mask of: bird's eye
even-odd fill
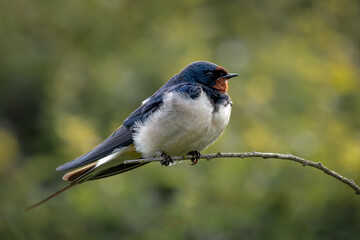
[[[215,74],[211,71],[207,71],[206,74],[210,76],[213,76]]]

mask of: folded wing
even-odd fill
[[[73,169],[90,163],[108,156],[112,154],[118,150],[124,147],[128,146],[133,143],[132,134],[132,128],[122,126],[117,130],[100,144],[91,151],[77,158],[76,159],[58,167],[56,170],[61,171]]]
[[[77,158],[76,159],[58,167],[56,170],[61,171],[69,170],[83,166],[98,160],[102,161],[105,158],[111,155],[114,155],[121,150],[126,147],[132,145],[133,141],[133,124],[139,121],[144,121],[152,113],[157,110],[162,103],[162,94],[155,93],[154,95],[150,97],[124,121],[124,124],[111,135],[100,144],[91,151]]]

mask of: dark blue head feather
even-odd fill
[[[201,83],[208,86],[214,86],[216,79],[222,75],[226,75],[227,71],[223,68],[213,63],[204,61],[198,61],[190,64],[183,69],[176,75],[169,80],[161,89],[165,89],[170,87],[179,83],[190,82],[188,83],[195,82]]]
[[[180,75],[183,80],[188,81],[192,81],[199,82],[204,84],[208,83],[213,80],[213,76],[209,74],[212,73],[218,67],[216,64],[208,62],[200,61],[197,62],[194,62],[190,64],[181,71],[179,75]]]

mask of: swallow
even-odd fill
[[[30,210],[72,187],[90,180],[95,180],[119,174],[147,164],[143,163],[124,164],[125,160],[159,156],[163,157],[162,165],[167,166],[173,162],[170,156],[182,156],[187,154],[192,155],[192,164],[196,164],[202,150],[211,145],[223,132],[229,121],[232,105],[228,90],[228,80],[239,75],[235,73],[229,73],[226,69],[211,62],[199,61],[190,64],[173,77],[151,96],[144,100],[139,108],[132,112],[119,128],[91,151],[75,159],[58,167],[57,171],[70,171],[63,176],[63,180],[70,182],[69,185],[45,199],[29,207]]]

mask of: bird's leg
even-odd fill
[[[173,163],[173,161],[171,157],[167,154],[163,152],[161,153],[161,157],[163,157],[163,160],[159,163],[163,166],[169,166],[170,163]]]
[[[201,156],[201,153],[197,151],[191,151],[193,152],[189,152],[188,155],[192,155],[191,161],[191,165],[193,165],[197,164],[198,160]]]

